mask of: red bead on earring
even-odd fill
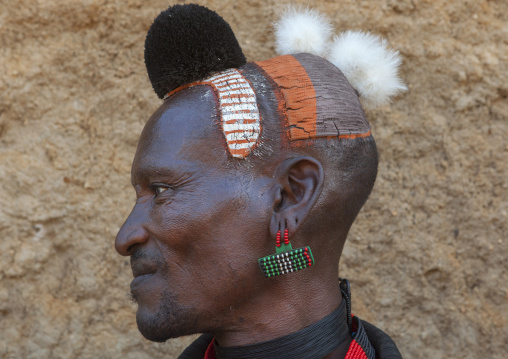
[[[284,232],[284,244],[287,245],[289,244],[289,233],[287,227]]]
[[[281,243],[281,233],[280,229],[277,233],[276,238],[276,246],[279,247],[280,247]]]

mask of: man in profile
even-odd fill
[[[374,102],[379,100],[353,87],[344,74],[348,72],[322,57],[298,47],[290,54],[248,64],[228,24],[214,12],[197,5],[175,5],[158,15],[148,33],[145,45],[145,62],[154,90],[164,102],[148,121],[141,135],[132,168],[131,178],[137,198],[134,208],[117,235],[115,246],[120,255],[130,256],[134,279],[131,284],[131,294],[139,306],[136,317],[139,330],[147,339],[160,342],[183,335],[205,333],[181,354],[182,358],[396,358],[401,355],[389,337],[377,328],[351,315],[348,280],[337,280],[337,267],[349,229],[372,189],[376,178],[378,161],[377,149],[358,96]],[[306,10],[294,15],[315,16],[314,12]],[[332,51],[340,53],[340,43]],[[283,20],[291,22],[291,15]]]

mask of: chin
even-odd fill
[[[146,308],[143,304],[138,301],[138,310],[136,316],[137,328],[146,339],[155,342],[164,342],[169,339],[187,335],[194,334],[200,332],[197,328],[198,321],[196,315],[196,311],[189,307],[177,302],[174,297],[168,292],[163,292],[159,304],[156,308]]]

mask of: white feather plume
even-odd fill
[[[296,7],[289,5],[282,15],[279,21],[274,24],[275,30],[276,50],[279,55],[293,54],[303,52],[314,54],[320,56],[324,56],[327,50],[329,40],[333,30],[331,23],[325,16],[314,10],[301,7]]]
[[[358,92],[363,106],[371,109],[389,102],[391,97],[407,89],[397,74],[399,65],[401,64],[402,60],[398,52],[388,49],[386,40],[374,35],[357,31],[347,31],[335,37],[330,47],[327,59],[340,69],[350,83]]]

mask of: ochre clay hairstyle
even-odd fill
[[[268,60],[247,62],[229,25],[216,13],[202,6],[192,4],[172,6],[156,18],[147,35],[145,45],[145,61],[149,77],[158,97],[167,101],[187,89],[198,86],[208,86],[213,94],[216,106],[215,122],[223,134],[224,146],[233,161],[248,161],[265,160],[279,153],[292,152],[326,159],[327,171],[341,180],[334,190],[342,192],[343,203],[333,209],[346,222],[342,227],[346,233],[370,193],[377,174],[377,150],[362,106],[372,108],[388,102],[390,97],[406,89],[396,74],[401,59],[397,53],[387,49],[385,41],[373,35],[349,31],[330,40],[332,28],[328,20],[315,11],[290,7],[275,26],[277,50],[281,55]],[[292,262],[291,271],[300,269],[313,263],[312,253],[303,252],[304,267]],[[259,262],[265,276],[284,274],[289,270],[276,263],[283,271],[269,271]],[[329,187],[333,187],[334,180],[328,180]],[[284,252],[278,249],[277,254]]]
[[[219,16],[207,8],[192,5],[176,5],[161,13],[155,20],[148,33],[145,44],[145,60],[149,76],[155,91],[160,98],[166,99],[177,92],[192,86],[207,85],[213,88],[221,118],[220,125],[223,129],[230,155],[237,158],[246,158],[258,144],[263,126],[256,96],[259,92],[276,99],[278,112],[290,142],[320,138],[351,139],[370,136],[370,127],[363,112],[358,95],[339,68],[321,57],[312,55],[320,50],[312,48],[314,39],[298,39],[299,34],[305,35],[306,29],[291,29],[297,23],[320,16],[311,10],[301,11],[290,8],[278,26],[278,46],[288,54],[268,60],[247,63],[240,47],[229,25]],[[385,51],[385,43],[374,36],[350,32],[338,37],[330,47],[330,61],[337,59],[336,63],[345,62],[343,66],[351,73],[350,78],[359,78],[359,88],[364,89],[365,103],[369,106],[385,102],[390,96],[405,88],[395,74],[400,60],[395,52]],[[328,37],[329,25],[325,18],[307,25],[323,30],[321,37]],[[377,84],[363,72],[374,71],[378,81],[384,81],[383,77],[391,76],[389,83]],[[368,60],[362,70],[361,58],[370,53],[380,59]],[[265,88],[267,81],[273,93],[267,94]],[[386,69],[379,64],[384,60]]]
[[[278,51],[285,54],[272,59],[247,63],[240,47],[229,25],[216,13],[202,6],[192,4],[172,6],[157,17],[148,32],[145,44],[145,61],[149,77],[158,96],[165,99],[186,88],[198,85],[207,85],[213,88],[222,127],[230,154],[237,158],[246,158],[259,143],[263,124],[257,93],[277,102],[276,113],[286,130],[287,139],[291,142],[320,138],[335,139],[347,139],[364,138],[370,136],[370,126],[365,117],[360,101],[370,108],[387,102],[390,97],[405,89],[396,73],[401,60],[396,53],[386,49],[386,42],[374,36],[357,32],[347,32],[338,37],[330,44],[325,44],[330,36],[331,28],[327,19],[311,10],[289,8],[276,26]],[[356,85],[356,90],[351,86],[350,81]],[[328,55],[328,60],[323,58],[324,53]]]

